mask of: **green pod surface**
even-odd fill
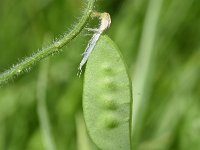
[[[88,60],[86,67],[84,80],[83,99],[83,108],[86,125],[88,131],[90,136],[93,141],[100,149],[105,150],[130,150],[131,146],[130,139],[130,125],[132,97],[131,90],[131,83],[127,71],[125,64],[117,47],[114,43],[109,37],[104,35],[105,36],[101,36],[96,45]]]

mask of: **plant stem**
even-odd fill
[[[48,60],[42,63],[41,64],[39,71],[37,86],[37,93],[36,91],[37,99],[37,111],[39,120],[40,128],[41,130],[44,147],[47,150],[56,150],[55,141],[54,143],[53,137],[51,131],[51,127],[49,119],[48,112],[46,104],[46,98],[47,84],[48,74],[49,62],[49,58]]]
[[[87,8],[86,9],[82,17],[79,21],[75,26],[72,31],[71,31],[66,35],[65,35],[60,39],[54,42],[49,46],[33,54],[33,55],[26,58],[22,61],[9,69],[0,74],[0,86],[10,80],[26,71],[27,71],[35,64],[41,60],[49,56],[59,52],[59,50],[73,39],[80,33],[87,21],[90,16],[91,13],[95,2],[97,0],[88,0]]]
[[[148,95],[150,88],[149,82],[150,80],[150,74],[151,72],[154,68],[154,62],[152,61],[156,60],[154,56],[155,52],[154,44],[155,42],[158,20],[159,20],[159,16],[162,5],[163,0],[150,0],[149,3],[144,22],[143,30],[141,38],[137,62],[136,63],[135,70],[133,76],[133,102],[132,111],[133,109],[132,116],[132,135],[133,139],[132,140],[134,144],[132,145],[136,146],[137,145],[137,141],[139,141],[139,135],[141,124],[144,114],[144,106],[147,104],[148,100]]]
[[[76,124],[77,140],[77,150],[92,150],[91,146],[89,142],[89,139],[87,133],[85,124],[84,119],[82,113],[77,113],[76,116]]]

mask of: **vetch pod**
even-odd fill
[[[131,83],[127,71],[125,64],[118,49],[114,43],[109,37],[104,35],[105,36],[101,36],[90,56],[87,63],[85,73],[84,79],[83,100],[83,108],[86,125],[88,131],[90,136],[93,141],[100,149],[105,150],[131,150],[131,133],[130,129],[131,117],[131,103],[132,105]]]

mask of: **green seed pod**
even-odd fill
[[[131,85],[125,65],[118,49],[111,39],[106,36],[101,36],[89,58],[86,66],[84,82],[83,100],[83,104],[84,116],[86,124],[89,134],[91,138],[98,147],[103,150],[130,150],[130,125],[132,96],[131,93]]]

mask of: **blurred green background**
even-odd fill
[[[96,5],[95,9],[102,12],[105,11],[110,13],[112,18],[112,23],[110,28],[107,33],[119,47],[127,64],[133,83],[134,111],[134,136],[133,141],[134,149],[139,150],[200,150],[200,0],[194,0],[99,0]],[[81,56],[92,34],[83,29],[79,36],[65,47],[62,52],[55,56],[45,60],[33,67],[28,69],[28,73],[18,77],[0,89],[0,150],[91,150],[96,149],[87,136],[82,114],[82,94],[83,74],[80,79],[76,75]],[[46,41],[52,41],[63,33],[70,30],[81,15],[87,1],[75,0],[0,0],[0,71],[2,72],[25,57],[30,55],[42,47]],[[86,26],[94,28],[98,25],[92,22]]]

